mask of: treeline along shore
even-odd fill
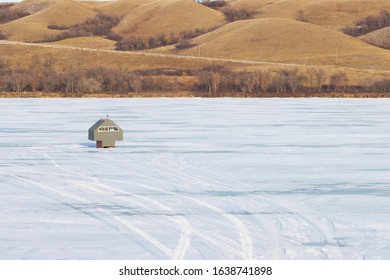
[[[308,68],[304,70],[290,69],[244,72],[232,71],[222,66],[214,65],[197,69],[163,69],[129,70],[119,67],[115,69],[102,67],[95,67],[84,70],[69,66],[60,66],[51,58],[42,60],[37,58],[29,67],[21,66],[10,66],[0,60],[0,97],[160,97],[292,97],[390,97],[390,78],[377,78],[373,80],[367,79],[359,83],[352,83],[347,74],[341,71],[329,74],[321,68]]]

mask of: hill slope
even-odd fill
[[[312,21],[322,25],[331,24],[335,26],[344,26],[347,21],[378,12],[381,8],[390,7],[390,2],[383,0],[364,1],[360,0],[293,0],[276,1],[270,0],[230,0],[229,5],[236,8],[244,7],[259,11],[256,19],[235,22],[226,24],[218,29],[192,40],[196,46],[189,49],[179,51],[172,46],[147,51],[204,57],[202,61],[192,58],[179,59],[170,57],[144,56],[132,57],[128,64],[134,69],[156,68],[163,67],[184,68],[200,67],[216,64],[231,65],[228,59],[254,60],[262,62],[275,62],[289,64],[299,64],[301,68],[306,65],[359,68],[363,71],[374,69],[390,71],[390,52],[369,45],[362,41],[329,28],[296,20],[299,10]],[[69,0],[26,0],[12,7],[32,14],[31,15],[0,25],[0,30],[12,35],[9,40],[32,41],[41,40],[47,35],[62,32],[46,28],[50,24],[67,26],[84,21],[99,12],[121,18],[120,24],[113,29],[122,36],[168,34],[200,28],[208,28],[226,23],[222,13],[189,0],[121,0],[99,4]],[[30,61],[33,56],[46,56],[52,53],[63,63],[90,65],[96,65],[96,57],[103,57],[97,64],[104,66],[120,65],[128,54],[114,53],[87,52],[65,47],[70,46],[97,49],[112,50],[115,42],[101,37],[95,38],[85,37],[64,40],[53,44],[64,49],[52,49],[24,46],[0,46],[2,58],[14,62],[24,63],[24,59]],[[232,68],[241,70],[260,67],[258,62],[239,65],[235,64]],[[367,37],[386,38],[383,34],[378,33],[368,34]],[[207,60],[207,57],[227,59],[225,60]],[[272,64],[273,69],[286,66]]]
[[[208,34],[206,34],[193,40],[194,43],[199,45],[190,49],[178,52],[182,54],[197,55],[201,52],[201,56],[243,59],[252,59],[264,61],[290,62],[325,65],[337,65],[368,68],[373,67],[379,67],[390,70],[390,52],[369,45],[357,39],[332,30],[306,23],[283,19],[274,19],[258,19],[234,22]]]
[[[145,36],[152,35],[177,33],[198,28],[208,29],[215,26],[223,24],[225,22],[223,14],[220,12],[206,7],[191,0],[117,0],[102,7],[101,11],[105,14],[122,17],[120,24],[112,30],[120,35],[125,37],[133,35],[141,35]]]
[[[390,27],[386,28],[385,28],[372,32],[360,37],[362,40],[370,44],[383,48],[390,49]]]
[[[15,4],[12,8],[13,10],[17,10],[31,14],[34,14],[60,1],[56,0],[25,0],[23,1]]]
[[[46,35],[58,34],[61,31],[55,30],[51,30],[46,27],[50,24],[54,24],[63,26],[67,26],[82,22],[88,18],[93,17],[96,13],[91,5],[82,2],[67,0],[28,0],[14,6],[14,8],[33,13],[30,15],[5,24],[0,25],[0,30],[8,34],[11,34],[10,39],[12,40],[25,41],[38,41],[44,39]]]
[[[54,45],[63,46],[67,46],[83,48],[90,48],[97,49],[110,50],[114,50],[115,48],[115,44],[116,42],[105,38],[99,37],[75,37],[77,38],[73,38],[65,39],[57,42],[53,42],[50,44]]]
[[[248,8],[258,11],[257,17],[266,18],[273,17],[291,19],[297,19],[300,14],[312,23],[334,29],[339,29],[351,24],[355,21],[364,17],[377,14],[382,10],[390,10],[390,1],[380,0],[314,0],[278,0],[274,1],[268,0],[230,0],[229,2],[230,6],[237,8]]]

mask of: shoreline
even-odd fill
[[[0,92],[0,98],[66,98],[140,98],[360,98],[390,98],[390,92],[384,93],[340,93],[336,92],[328,93],[284,93],[280,94],[276,93],[252,94],[221,93],[209,95],[209,94],[202,92],[189,91],[187,92],[156,92],[134,93],[86,93],[84,94],[80,93],[76,94],[49,92],[51,93],[37,92],[24,92],[20,93],[12,92]]]

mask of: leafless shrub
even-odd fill
[[[59,34],[46,36],[43,42],[50,42],[63,40],[69,38],[79,37],[86,36],[105,36],[111,34],[111,29],[119,23],[119,18],[106,15],[102,14],[98,14],[94,17],[86,20],[85,22],[76,24],[69,27],[57,25],[53,23],[47,26],[49,29],[62,30],[66,30]]]
[[[309,18],[303,13],[305,12],[301,10],[298,12],[297,19],[299,21],[306,22],[310,22]]]
[[[50,24],[46,27],[49,29],[56,30],[64,30],[69,29],[69,27],[57,25],[55,24]]]
[[[342,29],[340,30],[343,32],[349,35],[357,37],[371,32],[377,30],[390,26],[390,11],[389,11],[383,10],[385,11],[381,11],[378,15],[372,15],[360,20],[356,21],[353,26],[349,26]]]
[[[1,4],[0,2],[0,24],[24,17],[29,15],[29,13],[18,10],[12,9],[10,8],[14,6],[14,4]]]
[[[325,83],[327,77],[325,71],[322,69],[310,68],[306,70],[306,85],[309,87],[313,88],[318,92],[320,92],[322,87]]]
[[[78,91],[82,93],[92,93],[99,92],[101,89],[101,84],[95,79],[91,77],[90,78],[84,77],[82,77],[79,82],[78,85]]]
[[[244,8],[243,9],[239,9],[227,8],[228,9],[223,9],[223,12],[227,21],[232,22],[240,20],[244,20],[251,19],[254,17],[255,12],[249,10]]]
[[[376,81],[372,83],[369,87],[371,92],[389,93],[390,91],[390,79],[385,79],[377,81]]]
[[[192,44],[190,40],[182,40],[177,44],[176,43],[175,48],[178,50],[188,49],[193,47],[197,45],[193,43]]]
[[[127,87],[128,91],[130,91],[136,93],[140,92],[143,88],[143,82],[141,77],[135,73],[133,72],[128,72],[125,77],[125,83]]]
[[[209,29],[203,29],[199,28],[191,30],[184,31],[177,34],[172,33],[170,34],[164,34],[164,33],[152,36],[132,36],[128,38],[123,38],[117,35],[109,35],[110,39],[116,40],[116,50],[127,51],[142,50],[155,48],[170,45],[179,44],[175,47],[178,49],[183,49],[195,46],[190,44],[189,41],[191,39],[199,36],[216,29],[217,27],[213,27]]]
[[[218,27],[213,27],[209,29],[199,28],[194,29],[190,30],[183,31],[179,33],[179,38],[182,39],[191,39],[199,36],[216,29]]]
[[[296,68],[292,70],[282,70],[277,73],[273,78],[271,85],[271,90],[278,93],[291,92],[292,92],[294,95],[297,91],[302,89],[307,79],[307,77],[299,72]]]
[[[121,36],[111,31],[107,34],[106,38],[110,40],[117,41],[119,41],[123,39]]]
[[[349,80],[347,75],[343,72],[338,72],[330,76],[330,86],[337,92],[342,91],[344,87],[348,85]]]
[[[8,38],[8,37],[4,32],[0,31],[0,40],[7,40]]]
[[[209,0],[201,2],[201,4],[210,8],[217,9],[219,9],[227,5],[226,1],[222,0],[216,0],[212,1]]]
[[[340,71],[330,76],[326,84],[327,76],[323,70],[314,68],[303,72],[296,69],[286,69],[275,72],[260,71],[250,72],[233,72],[223,66],[215,65],[208,66],[196,71],[185,69],[151,69],[131,71],[122,67],[115,69],[100,67],[96,67],[84,70],[73,67],[62,66],[59,62],[49,57],[45,59],[34,57],[31,64],[27,67],[13,67],[0,61],[0,91],[21,92],[25,91],[34,92],[55,92],[80,96],[81,94],[101,92],[127,94],[131,92],[135,93],[144,92],[163,92],[192,89],[198,91],[200,96],[209,97],[232,96],[249,96],[253,97],[268,96],[300,96],[297,94],[336,94],[351,93],[355,94],[362,93],[390,93],[390,81],[388,77],[381,80],[366,79],[357,84],[350,84],[347,75]],[[182,78],[188,75],[192,75],[197,78],[196,82],[191,78],[191,85],[186,84]]]
[[[28,73],[27,69],[19,68],[19,67],[15,69],[10,71],[8,77],[8,82],[9,86],[12,90],[13,91],[18,93],[24,91],[28,85]]]
[[[162,91],[171,91],[177,89],[177,85],[174,80],[168,79],[164,76],[159,76],[157,77],[144,77],[142,80],[142,89],[145,91],[151,91],[155,92]]]

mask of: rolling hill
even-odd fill
[[[0,30],[10,35],[9,39],[19,41],[39,41],[44,39],[48,35],[57,34],[62,31],[48,29],[48,24],[53,24],[63,26],[69,26],[77,23],[82,22],[88,18],[93,17],[96,13],[96,12],[91,4],[81,2],[68,0],[27,0],[16,5],[12,8],[25,11],[31,13],[31,15],[0,25]]]
[[[26,12],[30,14],[34,14],[51,6],[55,4],[60,1],[54,0],[25,0],[23,1],[15,4],[11,9]]]
[[[150,36],[148,35],[168,34],[172,33],[176,34],[185,31],[199,28],[208,29],[223,24],[225,21],[222,13],[199,4],[191,0],[118,0],[103,6],[101,10],[102,13],[114,16],[121,17],[122,19],[118,26],[113,29],[114,32],[124,37],[135,35]]]
[[[229,0],[229,6],[237,8],[247,8],[258,11],[256,17],[263,18],[283,18],[295,20],[302,16],[311,23],[333,29],[340,29],[345,26],[350,25],[355,21],[364,17],[377,14],[382,10],[390,10],[390,1],[380,0],[314,0],[278,0],[274,1],[270,0]]]
[[[101,37],[78,37],[74,38],[71,38],[51,43],[52,45],[65,46],[77,47],[84,48],[103,49],[104,50],[114,50],[115,48],[115,43],[117,42]]]
[[[119,24],[112,29],[114,33],[123,37],[160,35],[193,30],[197,28],[210,29],[207,33],[188,41],[195,46],[180,50],[173,45],[134,53],[114,52],[115,41],[100,36],[72,38],[44,45],[13,44],[0,44],[0,59],[11,65],[30,65],[35,58],[51,57],[60,65],[87,69],[91,67],[125,68],[134,70],[155,68],[196,70],[203,67],[221,65],[233,71],[256,71],[265,69],[275,72],[282,69],[299,67],[304,70],[311,67],[323,68],[330,73],[342,71],[348,74],[351,80],[369,76],[389,77],[390,69],[390,51],[373,46],[365,43],[375,41],[376,46],[387,42],[389,31],[385,29],[368,34],[361,38],[354,38],[339,31],[341,27],[372,14],[377,14],[384,9],[390,9],[390,2],[383,0],[364,1],[360,0],[320,0],[316,1],[302,0],[286,0],[282,1],[262,0],[229,0],[228,5],[221,10],[216,10],[190,0],[120,0],[102,3],[67,0],[26,0],[11,7],[31,14],[0,25],[0,31],[8,35],[10,41],[40,41],[48,35],[57,34],[63,31],[48,29],[48,25],[69,26],[83,22],[99,13],[119,18]],[[229,8],[236,9],[246,8],[256,12],[253,19],[236,21],[228,23],[222,11]]]
[[[270,19],[255,19],[230,23],[217,30],[194,39],[193,43],[197,45],[190,49],[177,52],[180,54],[193,55],[198,55],[210,57],[217,57],[253,60],[320,65],[339,65],[351,67],[378,68],[390,70],[390,52],[369,45],[357,39],[333,30],[307,23],[285,19],[268,18]],[[171,47],[170,52],[176,52]]]
[[[383,48],[390,49],[390,26],[386,28],[380,29],[373,32],[371,32],[365,35],[360,37],[360,39],[370,44]]]

